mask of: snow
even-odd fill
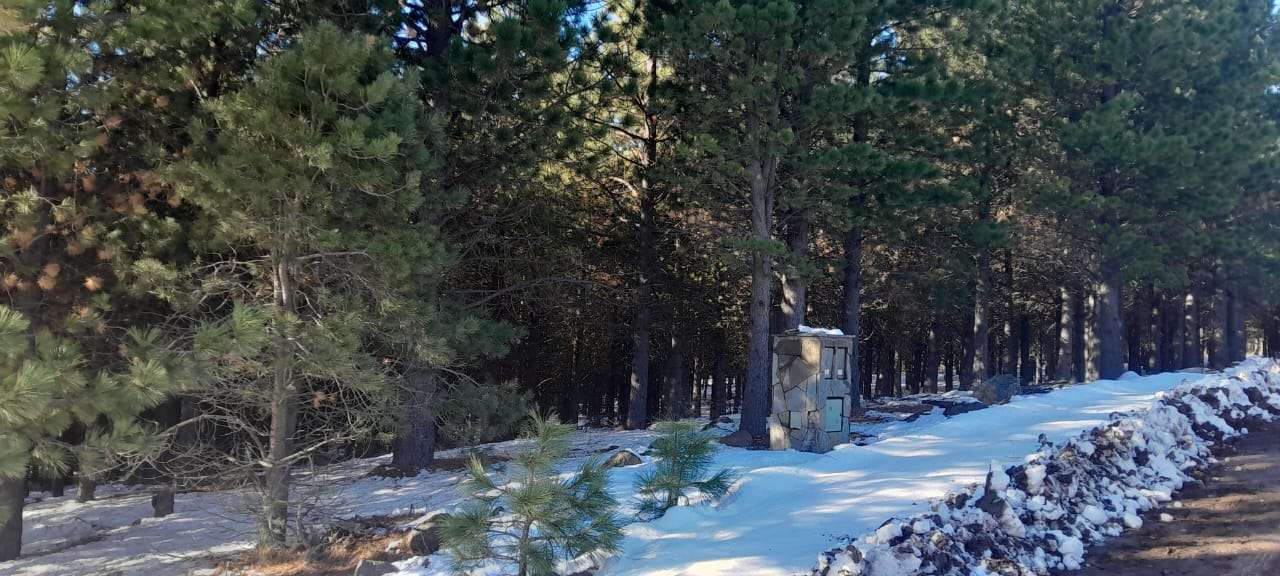
[[[1025,558],[1034,567],[1079,567],[1090,531],[1118,533],[1129,518],[1167,499],[1202,448],[1173,433],[1190,424],[1224,437],[1241,433],[1206,401],[1211,387],[1238,376],[1241,382],[1219,391],[1228,412],[1253,413],[1242,383],[1256,377],[1261,364],[1251,364],[1223,376],[1176,373],[1089,383],[1015,398],[1009,403],[944,419],[938,409],[909,422],[898,421],[879,430],[880,441],[864,446],[845,444],[826,454],[754,451],[720,446],[714,466],[735,468],[741,478],[722,502],[677,507],[655,521],[628,525],[621,555],[608,559],[596,573],[621,576],[696,574],[702,576],[749,574],[767,576],[810,572],[818,552],[856,541],[862,554],[856,560],[847,553],[820,557],[831,573],[898,574],[921,568],[922,557],[891,548],[890,543],[925,534],[960,536],[954,527],[985,513],[971,506],[938,507],[944,497],[971,490],[992,472],[992,492],[1005,507],[992,522],[991,531],[1053,539],[1054,544]],[[247,512],[251,494],[236,492],[178,494],[176,515],[150,520],[149,492],[104,486],[101,501],[76,505],[71,496],[34,503],[25,511],[24,558],[0,566],[0,575],[53,576],[117,572],[120,576],[179,573],[251,546],[254,527]],[[335,518],[391,514],[420,515],[457,506],[459,471],[435,471],[404,479],[365,478],[363,474],[385,459],[352,461],[317,471],[311,480],[330,487],[322,517]],[[1057,444],[1068,440],[1077,454],[1111,454],[1113,444],[1145,445],[1152,458],[1141,467],[1119,461],[1117,473],[1145,475],[1142,487],[1108,480],[1105,496],[1078,508],[1054,496],[1056,482],[1046,470]],[[641,454],[656,435],[650,431],[585,430],[575,433],[569,467],[594,454],[629,449]],[[399,576],[436,576],[450,573],[444,555],[398,562]],[[613,470],[611,491],[629,503],[634,478],[653,465],[649,456],[641,465]],[[511,454],[527,446],[521,440],[482,446],[494,454]],[[1145,424],[1111,418],[1111,413],[1148,410]],[[1190,417],[1160,401],[1182,400]],[[1076,436],[1106,426],[1105,436]],[[1280,393],[1264,399],[1280,410]],[[1046,522],[1064,528],[1046,530]],[[71,546],[90,537],[101,539]]]
[[[844,336],[842,329],[832,328],[811,327],[803,325],[800,325],[797,330],[799,333],[808,334],[828,335],[833,336]]]
[[[1015,397],[1010,403],[945,419],[929,420],[924,417],[903,425],[903,433],[866,446],[843,445],[824,455],[791,451],[767,453],[725,448],[718,454],[717,465],[738,467],[742,477],[731,499],[717,507],[694,507],[677,510],[653,522],[628,527],[622,555],[606,566],[603,573],[617,576],[682,574],[721,575],[751,574],[765,576],[807,572],[812,565],[811,551],[827,548],[850,537],[877,530],[887,517],[908,517],[929,510],[930,501],[984,479],[992,460],[1004,465],[1019,463],[1039,447],[1038,436],[1043,433],[1049,441],[1059,441],[1104,423],[1111,412],[1148,408],[1161,392],[1175,387],[1186,374],[1164,374],[1123,381],[1100,381],[1041,394]]]
[[[1023,465],[1006,468],[1004,477],[992,471],[985,486],[973,487],[934,503],[930,512],[918,512],[904,521],[894,517],[886,522],[896,525],[928,518],[938,526],[926,532],[911,532],[885,542],[880,532],[864,532],[845,547],[832,548],[821,554],[810,574],[849,576],[891,576],[898,572],[882,571],[877,559],[888,553],[918,558],[920,573],[959,574],[1046,574],[1052,570],[1081,568],[1086,544],[1097,543],[1144,524],[1139,514],[1167,501],[1189,476],[1187,470],[1212,464],[1209,445],[1247,432],[1246,417],[1267,420],[1280,416],[1280,364],[1273,360],[1250,359],[1224,374],[1211,374],[1181,383],[1174,391],[1155,393],[1156,402],[1140,411],[1110,415],[1106,422],[1060,444],[1048,437]],[[822,570],[836,565],[844,567],[841,571]]]

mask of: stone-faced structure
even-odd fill
[[[848,419],[852,409],[859,405],[859,398],[850,391],[850,375],[853,368],[850,353],[855,345],[853,336],[790,331],[773,337],[772,374],[772,408],[768,423],[770,450],[784,450],[790,448],[810,452],[826,452],[836,445],[849,442]]]

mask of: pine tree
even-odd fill
[[[195,242],[202,256],[189,271],[204,296],[196,313],[228,318],[201,338],[206,348],[225,338],[238,340],[236,354],[217,356],[217,380],[200,394],[225,423],[254,438],[242,468],[248,479],[262,473],[261,545],[278,546],[286,543],[291,470],[322,449],[372,433],[389,404],[391,374],[366,343],[378,318],[392,317],[409,326],[423,313],[407,296],[415,267],[438,256],[431,232],[414,226],[413,215],[423,203],[418,167],[426,164],[418,134],[420,110],[413,73],[399,74],[383,38],[342,32],[330,24],[319,24],[261,63],[250,86],[207,103],[208,115],[193,120],[190,138],[199,145],[189,161],[176,165],[168,174],[181,198],[202,209]],[[311,426],[299,430],[300,413],[310,416]],[[266,417],[270,426],[262,431],[252,422]],[[255,394],[240,393],[247,384]]]
[[[515,569],[518,576],[550,576],[556,574],[556,561],[595,552],[615,553],[622,536],[619,519],[615,513],[617,503],[608,490],[608,470],[599,459],[590,459],[563,481],[555,467],[568,451],[571,428],[533,412],[524,436],[534,443],[533,449],[515,457],[512,462],[516,469],[503,481],[492,476],[475,455],[469,461],[467,478],[461,489],[470,501],[465,508],[447,518],[443,525],[443,543],[453,560],[455,571],[465,572],[494,561]]]
[[[72,461],[78,463],[79,474],[92,478],[123,462],[148,458],[159,449],[161,438],[138,422],[138,417],[172,393],[191,385],[194,380],[190,364],[162,346],[157,331],[129,331],[111,370],[91,371],[83,354],[74,341],[33,327],[29,320],[11,308],[0,306],[0,519],[0,559],[15,559],[20,551],[25,480],[29,464],[53,474],[66,474]],[[94,428],[84,441],[73,446],[59,440],[59,436],[76,423]]]
[[[692,491],[711,499],[718,499],[724,496],[732,486],[735,476],[727,467],[707,476],[717,448],[714,439],[702,431],[696,421],[660,422],[654,428],[662,434],[651,443],[648,453],[658,460],[653,468],[638,476],[635,483],[637,496],[640,500],[639,515],[648,519],[660,517],[669,509],[688,499]]]

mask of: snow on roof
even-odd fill
[[[834,336],[843,336],[844,334],[842,330],[837,328],[831,328],[811,327],[803,325],[800,325],[797,330],[800,333],[825,335]]]

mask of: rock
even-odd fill
[[[604,468],[624,467],[642,464],[641,458],[633,452],[627,449],[623,449],[615,453],[606,460],[604,464]]]
[[[719,442],[728,446],[742,448],[751,448],[754,444],[754,440],[748,432],[742,429],[736,431],[719,439]]]
[[[786,450],[792,447],[790,437],[790,430],[779,422],[776,415],[768,418],[767,429],[770,450]]]
[[[988,406],[980,402],[966,401],[955,401],[939,399],[925,399],[923,403],[936,407],[942,408],[944,417],[950,417],[956,415],[983,409]]]
[[[449,514],[441,512],[431,515],[425,520],[412,527],[406,541],[410,553],[416,556],[425,556],[435,553],[441,548],[442,538],[441,531],[443,522],[449,518]]]
[[[1017,377],[1009,374],[1000,374],[975,384],[973,388],[973,397],[987,405],[1003,404],[1008,402],[1011,398],[1019,393],[1021,387]]]
[[[353,576],[382,576],[398,572],[397,568],[389,562],[385,562],[363,559],[358,564],[353,572]]]

